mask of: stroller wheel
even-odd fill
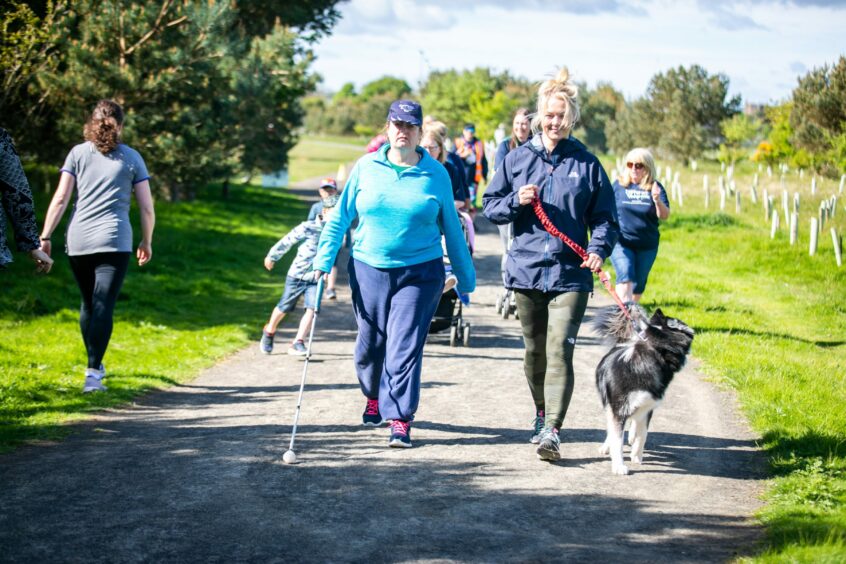
[[[458,339],[458,325],[452,325],[450,329],[450,339],[449,343],[451,347],[456,347]]]
[[[503,308],[505,303],[505,299],[501,296],[497,296],[496,301],[496,314],[500,314]]]
[[[508,319],[510,312],[510,308],[508,304],[506,304],[508,303],[504,304],[501,311],[501,315],[502,319]]]
[[[470,333],[471,329],[469,324],[468,324],[464,326],[463,331],[463,346],[465,347],[469,347],[470,343]]]

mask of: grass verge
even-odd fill
[[[737,186],[744,186],[742,213],[735,213],[733,198],[726,212],[715,211],[719,197],[712,192],[710,210],[704,210],[701,191],[690,189],[702,187],[701,175],[689,180],[684,209],[675,204],[672,217],[662,228],[661,248],[643,303],[649,308],[660,306],[669,314],[685,320],[697,330],[693,353],[704,362],[703,369],[718,383],[734,388],[753,428],[760,434],[774,477],[765,498],[767,504],[758,515],[767,528],[767,542],[762,553],[751,560],[765,562],[846,562],[846,314],[846,269],[835,266],[827,228],[821,234],[829,240],[816,257],[808,256],[808,233],[800,233],[799,245],[790,246],[784,228],[772,240],[760,204],[751,206],[748,189],[752,176],[738,179]],[[803,204],[813,214],[817,203],[803,193]],[[842,208],[831,224],[842,227]]]
[[[298,182],[306,179],[328,174],[334,177],[340,164],[348,164],[362,156],[365,152],[366,140],[362,141],[357,138],[308,136],[302,138],[298,144],[289,152],[289,176],[290,182]]]
[[[291,253],[269,274],[261,264],[268,247],[307,214],[307,205],[282,191],[235,186],[226,200],[221,199],[219,186],[207,189],[192,203],[157,203],[157,222],[152,263],[142,268],[132,263],[116,307],[114,333],[104,362],[108,373],[109,393],[84,395],[81,391],[85,356],[78,326],[79,294],[65,256],[57,251],[55,268],[48,276],[35,276],[32,264],[19,254],[9,271],[2,273],[4,288],[0,298],[0,452],[25,441],[57,439],[67,432],[66,423],[84,417],[86,413],[126,402],[146,390],[186,381],[216,361],[258,337],[260,325],[280,294]],[[54,234],[54,249],[63,249],[64,224]],[[47,198],[38,198],[42,218]]]

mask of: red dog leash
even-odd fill
[[[535,197],[532,203],[533,210],[542,225],[547,232],[553,236],[558,238],[570,248],[585,262],[588,258],[588,253],[580,246],[566,235],[561,232],[556,228],[543,209],[541,201],[539,197]],[[600,281],[609,293],[614,299],[620,309],[630,321],[635,332],[640,334],[632,318],[624,304],[611,286],[610,277],[607,273],[600,268],[596,273]]]

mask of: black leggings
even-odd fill
[[[88,368],[99,369],[108,346],[112,331],[114,306],[128,268],[130,252],[106,252],[87,255],[69,256],[70,264],[80,290],[82,298],[80,314],[80,327],[88,358]]]

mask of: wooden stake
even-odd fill
[[[778,213],[774,211],[772,214],[771,229],[771,239],[774,239],[777,232],[779,228],[779,217],[780,217]]]
[[[750,191],[751,199],[753,205],[757,204],[758,199],[757,198],[757,191],[755,186],[754,184],[750,187]]]
[[[840,238],[837,233],[836,229],[833,226],[830,231],[835,252],[836,263],[838,267],[842,267],[842,242]]]
[[[810,223],[810,236],[809,255],[814,256],[816,252],[817,248],[818,239],[819,231],[817,218],[811,218]]]
[[[798,238],[798,220],[799,218],[797,213],[793,213],[790,217],[790,237],[789,241],[791,246],[796,245]]]
[[[720,192],[720,211],[725,211],[726,199],[726,193],[725,189],[721,189]]]

